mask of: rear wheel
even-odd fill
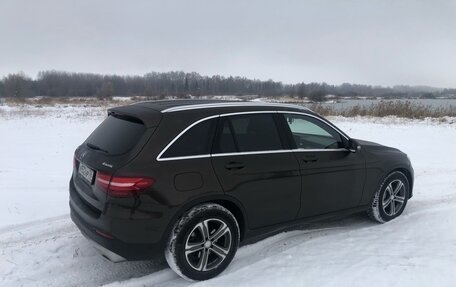
[[[380,223],[384,223],[393,219],[401,215],[406,206],[409,194],[409,183],[407,177],[402,172],[396,171],[389,174],[384,180],[378,189],[371,203],[368,213],[371,219]]]
[[[236,220],[232,213],[221,205],[209,203],[200,205],[193,208],[184,214],[175,225],[165,250],[165,257],[170,267],[183,278],[191,280],[205,280],[213,277],[222,272],[229,264],[232,260],[237,250],[239,243],[239,228]]]

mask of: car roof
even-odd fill
[[[166,100],[162,101],[151,101],[135,103],[134,105],[140,106],[164,113],[170,113],[184,111],[194,111],[208,109],[221,109],[234,112],[241,108],[247,108],[255,110],[261,110],[275,108],[280,108],[280,110],[310,111],[308,108],[301,106],[283,103],[272,103],[256,101],[238,101],[216,100]]]
[[[162,101],[151,101],[134,103],[130,105],[116,107],[108,110],[108,114],[114,114],[133,117],[139,119],[148,127],[154,127],[158,125],[162,118],[168,115],[173,118],[177,114],[181,115],[183,120],[190,122],[201,118],[219,114],[259,111],[290,111],[311,114],[315,114],[308,109],[302,106],[280,103],[270,103],[255,101],[237,101],[215,100],[164,100]]]

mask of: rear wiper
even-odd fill
[[[108,153],[108,151],[101,148],[97,146],[90,143],[86,143],[87,146],[92,149],[95,150],[101,151],[105,153]]]

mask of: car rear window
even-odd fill
[[[97,149],[110,155],[120,155],[129,152],[137,143],[144,133],[146,129],[143,123],[137,119],[130,117],[125,117],[110,115],[98,126],[86,140],[86,144],[93,149]]]

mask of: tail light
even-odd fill
[[[113,176],[107,173],[97,172],[95,183],[101,190],[105,192],[109,195],[115,197],[129,197],[133,196],[138,192],[140,192],[152,187],[155,182],[154,178],[144,177],[119,177]]]

